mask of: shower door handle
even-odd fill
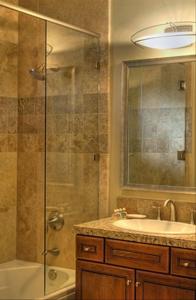
[[[186,157],[186,153],[184,149],[183,151],[177,151],[177,159],[183,161],[185,161]]]
[[[43,250],[45,251],[42,251],[41,255],[45,256],[46,254],[47,256],[47,250]]]

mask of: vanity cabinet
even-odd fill
[[[134,290],[135,274],[134,270],[101,264],[82,261],[77,261],[77,276],[76,280],[77,282],[77,286],[76,291],[77,299],[86,300],[121,300],[119,299],[128,300],[134,300]]]
[[[122,266],[131,268],[136,269],[148,270],[157,272],[168,273],[169,271],[169,247],[156,246],[147,244],[140,244],[131,242],[115,240],[107,239],[105,241],[105,259],[106,263],[114,265]]]
[[[196,300],[196,250],[187,250],[173,247],[161,246],[97,237],[93,237],[78,235],[76,239],[77,247],[77,263],[76,290],[77,300],[171,300]]]
[[[161,300],[196,300],[196,281],[191,279],[176,277],[176,276],[157,274],[149,272],[136,271],[136,300],[156,300],[160,299]]]

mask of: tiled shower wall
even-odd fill
[[[0,97],[1,107],[0,133],[1,193],[0,203],[1,225],[5,228],[5,235],[1,230],[0,243],[0,254],[1,262],[16,258],[41,261],[40,249],[43,249],[43,201],[39,201],[43,196],[44,149],[43,140],[43,117],[45,105],[44,101],[43,82],[33,80],[29,74],[29,69],[43,62],[44,43],[36,33],[43,31],[43,24],[35,21],[33,17],[19,15],[19,22],[17,16],[6,9],[4,26],[10,27],[0,33],[0,38],[9,40],[5,49],[0,45],[0,53],[5,63],[1,68],[0,73],[1,79],[0,84],[2,93]],[[96,32],[101,33],[101,55],[100,86],[101,96],[98,101],[91,91],[84,94],[84,103],[86,103],[86,114],[89,130],[93,130],[94,123],[99,124],[99,145],[97,145],[97,138],[90,136],[87,143],[80,145],[76,135],[73,141],[74,147],[79,149],[77,155],[81,155],[79,147],[86,148],[87,153],[96,150],[98,146],[101,154],[99,164],[100,178],[99,191],[100,201],[99,206],[100,216],[106,215],[108,206],[108,185],[109,149],[108,144],[109,128],[108,115],[109,111],[108,82],[108,1],[103,0],[69,1],[49,1],[27,1],[21,0],[19,4],[52,17]],[[84,154],[85,164],[85,181],[90,182],[94,176],[88,154]],[[93,189],[86,191],[89,198],[89,205],[92,205],[90,200]],[[97,106],[92,105],[93,96],[97,102]],[[9,3],[17,4],[16,0],[10,0]],[[92,121],[92,114],[96,115],[96,120]],[[19,50],[18,46],[18,29],[19,31]],[[17,194],[18,192],[18,202],[16,208]],[[36,247],[28,247],[32,244]],[[18,216],[16,220],[16,209]],[[88,52],[85,59],[88,59]],[[8,228],[4,227],[6,223]],[[58,143],[63,147],[62,143]]]
[[[65,39],[71,50],[65,48],[59,53],[55,51],[55,43],[54,46],[54,53],[48,56],[47,63],[48,67],[47,74],[47,115],[46,119],[47,135],[47,144],[46,183],[47,215],[56,209],[64,214],[65,225],[61,231],[56,232],[48,228],[47,240],[48,248],[57,247],[60,249],[60,255],[56,257],[49,255],[47,257],[47,263],[51,265],[57,265],[74,269],[75,267],[75,239],[73,231],[73,225],[79,222],[81,222],[98,218],[98,187],[99,179],[98,168],[99,162],[94,159],[94,154],[99,152],[98,135],[98,101],[97,82],[99,73],[96,67],[96,63],[98,52],[98,44],[96,39],[77,32],[73,32],[66,28],[60,33],[56,25],[48,24],[48,44],[52,43],[53,31],[58,31],[56,35],[61,34],[61,39]],[[55,72],[49,67],[57,65],[57,69]]]
[[[44,123],[45,113],[44,109],[45,105],[45,83],[33,80],[29,73],[30,69],[42,63],[45,58],[45,40],[41,40],[41,36],[45,37],[45,27],[42,22],[32,17],[26,16],[6,8],[0,7],[1,22],[0,39],[0,56],[1,60],[0,75],[0,189],[0,263],[18,258],[27,260],[40,261],[40,249],[43,249],[44,238],[43,237],[44,221],[43,217],[44,213],[43,183],[44,177]],[[8,1],[13,4],[18,4],[18,1]],[[40,37],[36,34],[40,31]]]
[[[45,22],[34,17],[23,14],[19,14],[19,39],[18,62],[19,81],[18,82],[18,159],[17,190],[18,194],[17,203],[17,236],[16,251],[17,259],[32,261],[42,261],[43,257],[41,254],[44,248],[44,175],[45,153],[45,81],[40,81],[35,79],[30,75],[29,70],[42,64],[45,60]]]
[[[1,63],[0,68],[0,263],[14,259],[16,252],[16,212],[17,190],[17,103],[18,91],[17,86],[18,58],[18,17],[17,13],[9,11],[0,7],[0,24],[1,28],[0,33],[0,59]],[[17,4],[16,0],[11,2]]]
[[[48,143],[47,168],[47,198],[48,214],[51,208],[57,207],[61,209],[62,203],[66,203],[65,213],[72,214],[65,218],[66,221],[64,229],[56,234],[49,229],[47,238],[48,248],[56,246],[60,247],[61,255],[56,258],[48,255],[48,264],[64,266],[74,268],[73,262],[74,254],[74,241],[73,234],[71,230],[74,223],[88,219],[98,218],[96,215],[97,207],[95,207],[94,195],[99,192],[99,206],[100,216],[104,216],[107,214],[108,202],[108,182],[109,160],[108,134],[109,130],[108,113],[109,115],[108,62],[108,1],[103,0],[67,1],[37,1],[35,0],[31,1],[20,0],[20,5],[39,12],[48,16],[59,19],[65,22],[97,32],[101,34],[101,47],[100,92],[101,96],[97,100],[97,95],[94,88],[96,82],[89,72],[86,70],[84,79],[87,89],[82,91],[82,95],[76,95],[75,108],[75,112],[69,110],[70,104],[68,95],[66,96],[64,92],[54,89],[55,83],[58,83],[58,73],[52,73],[48,74],[48,78],[47,117],[47,139]],[[17,254],[21,253],[20,258],[34,260],[36,255],[35,251],[28,251],[29,247],[21,240],[18,244],[19,246]],[[90,56],[92,49],[88,45],[85,48],[84,58],[88,68]],[[100,155],[99,170],[98,174],[97,162],[93,162],[93,153],[97,152],[99,146]],[[70,85],[70,77],[72,70],[67,66],[63,73],[67,73],[66,80],[66,87]],[[33,228],[32,218],[24,220],[25,227],[29,229],[29,235]],[[85,210],[81,211],[79,203],[85,201],[81,198],[82,194],[86,196],[85,200],[86,204]],[[69,58],[66,52],[66,58],[58,56],[58,60],[63,59],[64,65]],[[99,189],[96,180],[98,175],[100,176]],[[72,188],[73,180],[73,178],[78,190]],[[93,136],[93,132],[97,132],[97,124],[98,126],[98,136]],[[69,182],[64,183],[64,177],[69,178]],[[67,169],[62,168],[67,161]],[[76,53],[75,58],[81,56]],[[67,96],[67,103],[64,102]],[[69,61],[68,66],[72,66]],[[36,248],[40,251],[40,246]],[[84,110],[81,115],[81,109]],[[61,131],[65,129],[65,133]]]
[[[110,115],[109,88],[109,45],[108,41],[109,27],[109,0],[57,0],[19,0],[20,5],[31,10],[41,13],[45,15],[95,32],[100,33],[100,62],[101,66],[100,75],[100,93],[101,95],[98,106],[99,130],[99,141],[100,153],[99,174],[100,178],[99,189],[99,209],[101,217],[107,216],[109,203],[108,194],[109,196],[109,169],[110,157],[109,153]]]

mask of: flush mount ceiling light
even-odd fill
[[[186,47],[191,45],[195,43],[196,39],[196,22],[171,22],[167,23],[148,27],[138,31],[132,35],[131,40],[135,45],[145,47],[164,50],[169,49],[176,49]]]

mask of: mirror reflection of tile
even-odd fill
[[[142,184],[189,187],[195,186],[195,178],[191,175],[195,172],[193,163],[195,150],[194,140],[192,137],[192,123],[195,116],[195,111],[193,103],[193,77],[191,77],[195,65],[194,61],[185,63],[176,63],[160,65],[146,66],[135,68],[130,68],[129,76],[128,99],[128,177],[127,182],[131,184]]]

